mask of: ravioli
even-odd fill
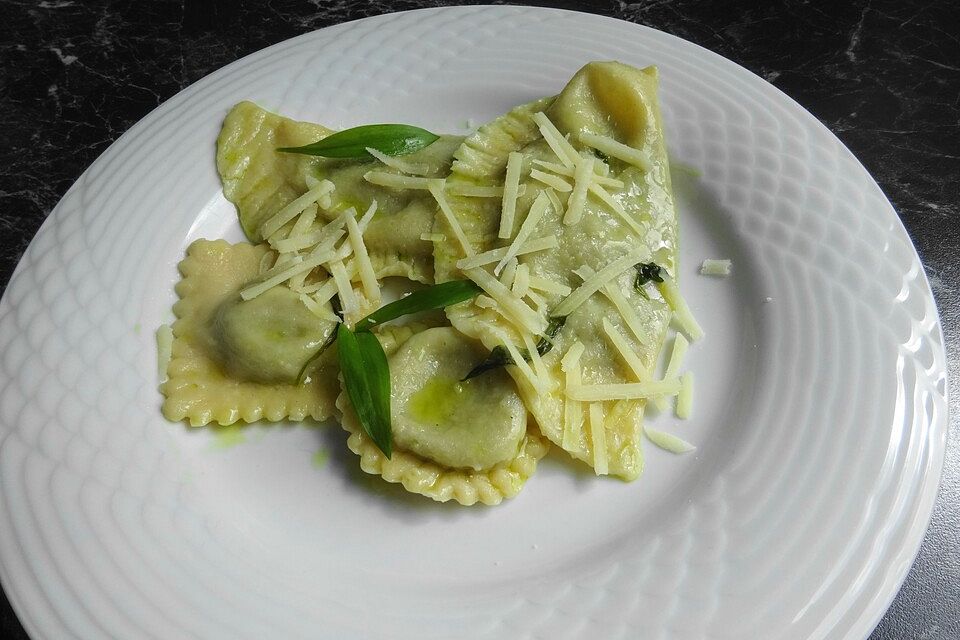
[[[558,175],[570,190],[552,190],[549,207],[540,206],[541,217],[530,231],[530,238],[555,237],[558,246],[517,256],[517,266],[550,290],[537,290],[522,303],[540,319],[541,332],[546,326],[546,318],[566,296],[560,290],[575,290],[590,275],[629,255],[638,263],[655,262],[669,274],[676,275],[677,224],[657,99],[657,74],[654,68],[639,70],[618,62],[586,64],[550,104],[541,101],[523,106],[481,128],[457,150],[449,182],[502,183],[510,152],[522,153],[521,182],[529,187],[516,203],[516,219],[507,239],[498,237],[501,214],[500,202],[478,202],[453,208],[478,253],[510,244],[545,184],[531,175],[534,170],[563,163],[542,135],[532,115],[542,110],[579,155],[598,167],[608,166],[607,179],[623,183],[607,192],[622,213],[591,191],[587,193],[579,222],[567,225],[563,219],[576,190],[573,177]],[[671,316],[670,308],[654,289],[639,291],[633,286],[636,272],[629,266],[569,314],[542,360],[509,368],[531,413],[545,436],[577,458],[624,479],[636,479],[644,465],[641,448],[643,400],[597,403],[596,408],[565,397],[569,378],[560,361],[577,342],[583,346],[576,373],[584,384],[635,382],[649,378],[662,345]],[[501,310],[470,301],[447,309],[453,326],[483,342],[489,350],[510,342],[530,352],[530,334],[517,329],[516,318],[505,318]],[[645,169],[598,152],[580,142],[582,134],[605,136],[644,154],[650,163]],[[448,244],[435,252],[437,280],[483,276],[456,267],[466,253]],[[611,333],[636,356],[632,365],[622,356]]]
[[[372,184],[363,178],[371,170],[392,174],[400,173],[373,160],[343,160],[277,152],[275,148],[307,145],[330,135],[332,131],[320,125],[296,121],[271,113],[250,102],[240,102],[227,115],[218,139],[217,164],[226,198],[236,205],[241,225],[251,242],[260,242],[259,229],[265,221],[308,190],[308,180],[329,179],[335,187],[330,208],[320,210],[319,222],[329,221],[349,206],[364,212],[375,199],[378,211],[363,236],[377,277],[401,276],[424,283],[433,282],[433,244],[420,238],[433,229],[436,203],[426,190],[396,188]],[[441,136],[439,140],[419,151],[402,157],[404,162],[419,169],[419,173],[425,178],[444,178],[449,171],[454,153],[464,138],[455,136]]]
[[[307,384],[297,385],[296,373],[332,332],[333,323],[315,317],[311,320],[293,304],[287,304],[275,294],[262,301],[268,304],[246,306],[247,311],[257,308],[240,321],[224,319],[231,309],[244,306],[235,303],[240,289],[258,276],[261,260],[268,250],[266,246],[199,240],[191,244],[179,268],[183,277],[176,287],[179,300],[174,306],[172,357],[167,367],[168,380],[161,384],[164,416],[171,421],[187,420],[194,427],[214,422],[225,426],[239,421],[325,419],[331,416],[339,389],[336,378],[338,370],[335,359],[324,355]],[[233,338],[240,338],[244,343],[235,346]],[[281,297],[284,290],[275,289]]]
[[[409,326],[383,328],[377,335],[390,359],[394,450],[388,459],[363,431],[345,391],[338,397],[337,406],[342,412],[342,426],[349,432],[348,447],[360,456],[361,468],[368,473],[382,476],[387,481],[402,484],[406,490],[443,502],[453,500],[465,505],[480,503],[494,505],[517,494],[536,467],[536,462],[546,454],[550,445],[527,427],[527,413],[510,378],[500,371],[483,380],[460,382],[460,378],[470,370],[472,359],[482,355],[483,349],[451,327],[426,328]]]

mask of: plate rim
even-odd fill
[[[26,267],[24,258],[40,237],[51,232],[58,223],[58,213],[76,188],[87,179],[92,169],[111,155],[126,139],[151,126],[157,118],[250,60],[273,53],[311,39],[318,33],[347,28],[358,23],[388,20],[404,14],[419,13],[471,13],[479,11],[502,12],[506,14],[533,13],[575,14],[593,20],[625,24],[694,46],[703,54],[715,57],[745,72],[764,85],[765,90],[775,89],[779,99],[788,104],[797,116],[806,119],[822,131],[826,131],[847,156],[870,178],[871,186],[889,207],[918,264],[924,292],[937,315],[931,332],[937,340],[936,346],[947,364],[947,357],[940,311],[925,268],[911,237],[898,211],[869,170],[836,134],[792,97],[751,70],[730,59],[699,44],[649,26],[601,14],[550,7],[530,7],[502,5],[474,5],[468,6],[433,7],[391,12],[349,20],[297,35],[254,51],[217,69],[180,90],[152,109],[118,137],[85,168],[46,217],[20,258],[4,288],[0,304],[0,321],[6,317],[12,304],[8,295],[10,286]],[[942,395],[946,408],[940,421],[930,420],[930,431],[942,433],[930,451],[933,455],[929,472],[924,473],[915,502],[923,509],[907,529],[903,544],[897,547],[896,559],[910,560],[898,563],[893,580],[884,579],[885,591],[881,598],[873,597],[866,605],[858,621],[868,619],[862,629],[867,636],[875,628],[895,599],[915,562],[932,519],[944,469],[946,450],[950,435],[950,386],[949,367],[943,366],[944,381]],[[5,564],[0,554],[0,583],[20,622],[31,637],[40,637],[39,632],[20,593],[10,581]],[[8,425],[4,419],[0,424],[0,445],[17,425]],[[0,518],[8,519],[11,514],[3,509]]]

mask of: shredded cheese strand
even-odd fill
[[[563,219],[564,224],[569,225],[578,223],[583,215],[587,193],[594,171],[593,172],[594,158],[582,158],[576,166],[574,177],[574,187],[571,195],[568,200],[566,212]]]
[[[463,229],[452,210],[443,192],[444,180],[430,180],[428,188],[433,197],[437,202],[444,219],[456,238],[466,256],[474,256],[475,252],[471,244],[467,238]]]
[[[336,260],[331,263],[329,267],[332,276],[335,283],[344,314],[348,314],[356,312],[359,308],[359,301],[353,289],[347,269],[342,261]]]
[[[546,142],[565,166],[570,167],[575,167],[582,158],[569,142],[543,112],[538,112],[531,117],[537,125]]]
[[[502,202],[500,223],[498,237],[502,239],[507,239],[511,237],[513,230],[520,175],[522,167],[523,157],[519,152],[510,152],[507,160]]]
[[[625,255],[612,262],[591,277],[586,280],[572,293],[563,300],[552,313],[557,316],[567,316],[576,309],[609,281],[615,278],[624,271],[636,264],[644,261],[650,256],[647,247],[637,247]]]
[[[243,300],[250,300],[255,298],[263,293],[302,272],[307,272],[328,261],[336,255],[332,252],[328,252],[323,254],[297,262],[262,282],[243,289],[240,294]]]
[[[688,335],[691,341],[695,341],[699,339],[703,336],[703,330],[693,315],[675,282],[670,276],[665,275],[662,283],[657,284],[658,289],[665,300],[672,310],[675,318],[683,331]]]
[[[688,349],[690,343],[683,334],[677,333],[675,337],[669,358],[663,376],[665,378],[672,378],[677,376]],[[663,412],[667,407],[667,403],[665,398],[655,398],[654,403],[658,411]]]
[[[347,221],[349,239],[356,259],[362,285],[367,298],[373,303],[379,301],[381,297],[380,286],[371,263],[358,223],[353,216],[348,216]]]
[[[576,170],[564,166],[561,164],[554,163],[547,161],[536,159],[532,163],[561,176],[572,178]],[[607,166],[601,162],[596,162],[594,167],[595,171],[595,176],[591,179],[598,185],[621,189],[626,185],[620,180],[610,178],[600,174],[597,169]]]
[[[644,171],[651,171],[652,165],[649,155],[640,150],[619,142],[611,137],[598,135],[586,132],[581,132],[579,138],[582,143],[595,149],[608,156],[616,158],[624,162],[638,167]]]
[[[560,192],[570,192],[573,188],[569,183],[559,176],[543,172],[533,168],[530,173],[530,177]]]
[[[364,179],[369,183],[390,188],[401,189],[428,190],[431,178],[406,176],[382,171],[373,170],[364,174]]]
[[[650,441],[658,447],[671,453],[678,454],[686,453],[695,450],[696,447],[690,443],[678,437],[668,433],[644,427],[645,434]]]
[[[536,275],[530,275],[528,284],[529,288],[549,293],[552,293],[564,296],[569,295],[572,291],[570,287]]]
[[[334,184],[328,180],[321,180],[312,188],[288,204],[261,225],[259,231],[261,238],[268,238],[291,220],[302,212],[310,205],[316,203],[321,196],[334,191]]]
[[[481,268],[465,270],[465,275],[477,284],[491,297],[498,302],[503,313],[521,327],[535,334],[543,334],[545,322],[542,316],[529,307],[524,301],[518,298],[497,279]]]
[[[522,244],[529,238],[546,211],[550,204],[548,196],[542,191],[537,197],[531,206],[525,219],[506,253],[494,269],[494,275],[498,275],[509,261],[515,258]]]
[[[366,151],[372,156],[386,166],[393,168],[404,173],[419,176],[426,175],[430,170],[426,164],[420,163],[413,163],[407,162],[399,158],[385,154],[371,147],[366,147]]]
[[[582,427],[583,419],[582,406],[579,401],[574,400],[567,395],[564,399],[564,431],[562,437],[562,447],[568,451],[573,451],[579,448],[575,443],[575,438],[578,444]],[[581,382],[580,358],[584,351],[584,345],[578,341],[571,346],[561,360],[561,368],[565,375],[565,384],[568,389],[572,386],[579,386]]]
[[[606,318],[603,318],[602,325],[605,333],[609,341],[621,358],[627,365],[637,382],[643,382],[649,378],[646,369],[624,335]]]
[[[685,419],[689,419],[692,409],[693,387],[693,373],[688,371],[681,376],[681,387],[677,397],[675,410],[677,418]]]
[[[635,220],[630,215],[616,199],[595,181],[588,186],[588,191],[596,196],[635,232],[638,236],[642,237],[646,234],[644,228]]]
[[[567,396],[576,400],[591,402],[599,401],[629,399],[643,399],[663,395],[675,395],[680,392],[681,382],[679,378],[660,380],[650,380],[641,382],[568,386],[566,390]]]
[[[459,269],[464,270],[475,268],[500,261],[507,253],[511,246],[506,246],[477,254],[471,257],[458,260],[456,265]],[[516,253],[515,257],[535,252],[558,247],[559,243],[556,236],[544,236],[524,242]]]
[[[603,415],[602,404],[598,402],[589,404],[589,419],[592,445],[594,456],[594,470],[597,475],[608,475],[608,457],[606,447],[606,438]]]

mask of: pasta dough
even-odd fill
[[[403,345],[423,329],[404,326],[383,328],[377,335],[391,360],[393,394],[395,447],[391,458],[387,458],[363,431],[345,391],[337,398],[337,407],[342,411],[342,427],[350,433],[347,446],[360,457],[361,468],[368,473],[382,476],[387,481],[402,484],[406,490],[443,502],[453,500],[468,506],[479,502],[489,505],[499,504],[503,498],[515,496],[535,470],[537,461],[547,453],[549,445],[532,430],[526,430],[526,413],[517,401],[512,404],[509,396],[515,392],[494,379],[475,391],[486,396],[490,402],[501,406],[500,423],[506,427],[491,437],[465,433],[467,427],[483,429],[488,424],[475,416],[470,424],[457,427],[454,439],[468,436],[468,442],[453,445],[440,433],[434,432],[425,439],[423,425],[416,425],[416,410],[410,406],[416,396],[409,393],[417,386],[422,391],[423,385],[401,383],[399,378],[410,373],[395,365],[394,357],[411,364],[427,342],[436,346],[438,341],[463,342],[452,328],[428,329],[419,335],[429,334],[403,351]],[[439,356],[432,353],[426,357],[438,362],[425,374],[429,379],[435,374],[448,375],[446,357],[452,356],[453,368],[463,369],[463,346],[444,347]],[[408,450],[404,445],[454,462],[475,464],[483,469],[455,468]],[[495,442],[493,447],[478,454],[475,446]],[[462,419],[463,415],[456,413],[444,417]],[[500,397],[490,391],[494,388],[505,394]]]
[[[217,165],[222,179],[225,197],[236,205],[242,227],[252,242],[261,242],[258,230],[265,221],[307,190],[308,179],[329,179],[335,187],[330,208],[320,211],[318,222],[330,221],[341,211],[351,206],[362,213],[375,200],[379,207],[364,236],[371,262],[378,277],[399,276],[426,283],[433,282],[433,244],[420,238],[433,229],[435,203],[427,191],[396,188],[372,184],[363,177],[371,170],[393,174],[400,172],[375,160],[344,160],[277,152],[276,147],[304,146],[330,135],[332,131],[320,125],[291,120],[269,112],[249,102],[241,102],[233,108],[226,118],[218,140]],[[453,153],[462,141],[462,137],[442,136],[438,140],[421,151],[403,156],[404,163],[417,166],[424,177],[443,178],[449,171]]]
[[[579,221],[569,225],[564,218],[575,190],[550,192],[551,204],[531,231],[530,237],[556,236],[557,247],[518,256],[518,265],[526,265],[530,277],[555,284],[555,291],[540,291],[542,319],[564,299],[558,288],[575,289],[588,277],[620,257],[639,251],[636,263],[651,261],[675,275],[677,227],[657,99],[657,74],[654,68],[640,70],[612,62],[592,63],[580,70],[556,99],[523,105],[480,129],[457,150],[449,183],[459,180],[493,184],[502,181],[510,152],[522,153],[521,181],[529,186],[518,199],[511,237],[515,236],[543,185],[529,176],[540,163],[558,165],[564,161],[541,135],[534,114],[542,110],[580,157],[601,160],[609,167],[609,177],[622,182],[623,188],[610,188],[610,198],[625,212],[628,222],[608,203],[589,191]],[[580,342],[584,348],[578,371],[584,384],[632,382],[651,373],[671,316],[668,305],[654,292],[638,292],[633,285],[636,272],[629,267],[570,313],[542,362],[547,384],[536,387],[522,368],[510,367],[525,402],[545,436],[577,458],[595,466],[600,460],[611,474],[634,480],[642,470],[641,436],[644,401],[603,402],[600,421],[587,421],[587,404],[573,408],[565,398],[566,377],[559,362],[570,346]],[[523,348],[523,337],[510,320],[471,301],[447,309],[452,325],[493,349],[509,340]],[[498,238],[499,203],[478,203],[453,208],[478,252],[508,245],[511,241]],[[578,141],[582,133],[610,137],[643,153],[651,162],[646,170],[612,157],[604,157]],[[435,251],[437,280],[465,277],[455,262],[465,255],[449,242]],[[634,371],[619,354],[603,327],[604,320],[616,329],[642,365],[642,371]],[[603,428],[603,434],[593,434],[593,427]]]
[[[332,414],[338,391],[336,361],[328,349],[310,381],[300,386],[296,382],[243,380],[245,366],[234,367],[230,374],[224,366],[222,336],[215,325],[217,313],[223,303],[233,299],[243,286],[258,275],[260,262],[267,250],[264,245],[230,244],[224,241],[197,240],[188,248],[187,255],[179,266],[183,279],[175,286],[180,299],[173,307],[177,318],[172,327],[174,337],[171,360],[167,368],[168,379],[161,386],[164,416],[173,421],[187,420],[193,427],[215,422],[225,426],[238,421],[326,419]],[[295,364],[283,367],[282,377],[286,376]],[[316,319],[321,328],[324,321]]]

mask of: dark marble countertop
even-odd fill
[[[752,70],[794,98],[834,131],[865,165],[894,204],[917,247],[936,296],[945,330],[951,383],[960,373],[960,339],[956,328],[960,309],[960,36],[960,11],[952,0],[930,0],[747,3],[652,0],[629,2],[531,2],[593,12],[644,24],[700,44]],[[0,219],[0,286],[5,286],[17,262],[44,219],[75,179],[110,143],[145,114],[184,87],[237,58],[293,36],[336,23],[390,11],[459,3],[416,0],[389,2],[279,0],[245,3],[227,0],[163,0],[152,2],[61,0],[0,0]],[[951,384],[951,432],[942,484],[928,532],[907,581],[870,639],[944,640],[960,638],[960,414],[956,384]],[[0,631],[4,638],[27,638],[5,598],[0,594]]]

